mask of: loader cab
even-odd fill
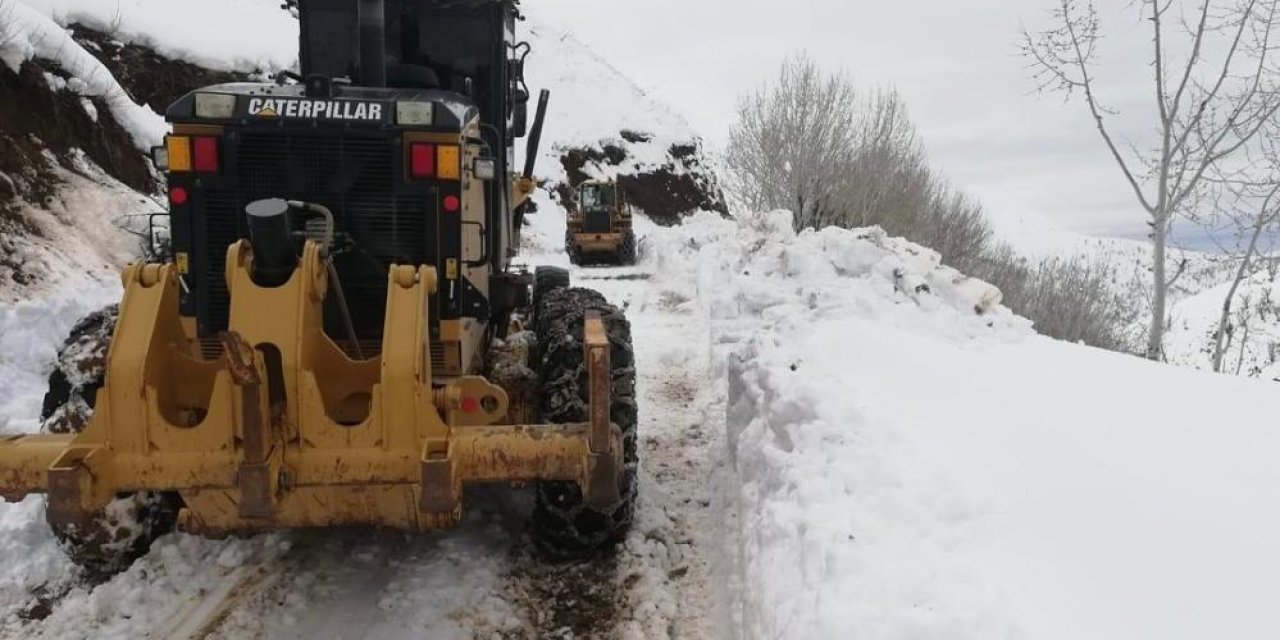
[[[182,276],[181,312],[202,340],[211,343],[227,327],[230,305],[225,276],[227,246],[249,237],[244,208],[269,197],[321,205],[334,213],[333,260],[357,335],[353,349],[338,301],[325,299],[325,333],[353,354],[374,355],[383,333],[388,269],[394,264],[435,266],[442,283],[432,309],[435,370],[461,376],[473,366],[487,322],[498,310],[491,303],[496,287],[511,286],[505,277],[519,221],[512,200],[514,141],[524,134],[527,98],[522,61],[528,49],[515,41],[516,5],[512,0],[300,0],[300,73],[294,81],[225,84],[199,89],[178,100],[165,114],[174,127],[164,149],[169,182],[173,254]],[[298,238],[306,234],[306,220],[293,220]]]
[[[584,210],[608,209],[612,208],[617,200],[615,184],[610,183],[599,183],[589,182],[582,185],[579,192],[579,205]]]
[[[586,181],[578,187],[575,207],[570,216],[569,225],[571,230],[589,233],[613,233],[630,227],[631,209],[622,191],[615,181]]]

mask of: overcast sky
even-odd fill
[[[1078,102],[1065,104],[1061,96],[1037,96],[1025,62],[1018,54],[1020,25],[1044,25],[1050,0],[899,0],[893,3],[864,0],[630,0],[536,0],[530,11],[555,24],[562,25],[654,95],[681,110],[712,145],[724,141],[737,96],[771,78],[786,55],[803,50],[826,68],[846,70],[861,86],[893,85],[903,93],[934,161],[954,183],[980,197],[994,215],[1006,218],[1039,213],[1069,228],[1097,235],[1141,235],[1144,219]],[[1137,18],[1122,0],[1101,0],[1113,13],[1107,14],[1109,72],[1104,78],[1110,102],[1140,115],[1151,108],[1142,57],[1147,46]]]

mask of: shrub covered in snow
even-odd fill
[[[988,249],[980,259],[969,262],[966,271],[998,286],[1004,295],[1004,303],[1017,314],[1033,321],[1037,332],[1053,338],[1120,352],[1135,352],[1139,347],[1139,335],[1136,331],[1141,315],[1139,308],[1129,296],[1130,291],[1120,288],[1115,266],[1103,255],[1050,256],[1034,261],[1020,256],[1008,245],[1000,244]]]

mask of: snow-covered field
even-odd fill
[[[1164,366],[1045,339],[1003,307],[990,287],[938,265],[934,253],[871,230],[793,233],[785,211],[725,218],[704,212],[671,229],[640,223],[641,264],[625,269],[573,269],[576,283],[599,289],[629,312],[637,349],[642,503],[636,528],[614,558],[594,564],[551,566],[530,555],[521,522],[527,496],[478,494],[460,530],[418,537],[364,532],[289,533],[225,542],[170,535],[132,569],[97,587],[81,583],[46,531],[39,498],[0,507],[0,636],[57,638],[552,637],[693,638],[1280,638],[1280,591],[1271,583],[1280,566],[1280,518],[1268,511],[1280,495],[1279,397],[1268,383]],[[58,276],[38,289],[0,295],[0,427],[32,430],[56,345],[78,317],[119,295],[112,264],[126,259],[132,242],[102,216],[80,221],[86,203],[128,212],[134,196],[107,181],[71,184],[65,207],[40,219],[71,245],[59,252],[31,244],[29,257]],[[678,114],[652,100],[559,27],[539,21],[536,3],[529,3],[533,84],[556,91],[539,172],[553,181],[564,179],[553,146],[615,141],[623,128],[653,134],[653,142],[627,145],[633,161],[648,166],[666,162],[666,147],[694,135]],[[215,67],[245,70],[291,64],[293,29],[275,0],[243,0],[221,4],[147,1],[23,0],[40,16],[112,27],[117,36]],[[522,261],[562,265],[563,213],[541,193]],[[255,16],[229,41],[194,27],[232,16]],[[1062,250],[1051,232],[1013,228],[1041,251]],[[1179,317],[1205,317],[1213,308],[1207,302]]]

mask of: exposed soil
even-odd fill
[[[696,173],[678,173],[665,167],[656,171],[631,175],[621,175],[618,179],[619,184],[633,204],[641,209],[656,223],[666,226],[678,225],[680,220],[691,212],[705,210],[727,213],[727,207],[719,190],[705,175]]]
[[[678,224],[683,217],[695,211],[706,210],[728,214],[725,198],[712,171],[704,165],[700,141],[673,144],[667,149],[668,163],[647,171],[616,171],[617,180],[631,202],[657,223],[666,226]],[[630,156],[626,148],[614,142],[605,141],[598,146],[562,148],[560,160],[569,181],[552,186],[558,201],[567,206],[573,202],[576,187],[591,178],[588,168],[592,165],[601,168],[622,166]],[[625,142],[631,144],[647,144],[654,138],[649,134],[626,130],[619,133]]]
[[[0,180],[0,207],[9,210],[8,219],[14,219],[17,199],[38,205],[48,203],[60,184],[46,150],[52,155],[52,162],[70,171],[78,171],[74,150],[82,150],[89,159],[128,186],[142,192],[154,192],[157,186],[147,161],[135,146],[129,133],[114,119],[106,102],[98,98],[83,97],[68,89],[54,90],[46,78],[46,73],[63,79],[68,76],[53,61],[37,59],[24,63],[17,74],[0,65],[0,147],[8,151],[0,156],[0,172],[7,177]],[[97,121],[85,110],[84,100],[91,102],[97,114]]]
[[[110,71],[135,101],[145,104],[162,115],[173,102],[196,88],[218,84],[248,80],[250,74],[210,70],[184,61],[167,58],[146,47],[118,42],[109,34],[75,23],[71,27],[74,39],[97,57]]]
[[[630,143],[645,143],[650,142],[653,138],[652,134],[625,129],[620,132],[621,137],[626,141]]]
[[[512,639],[551,639],[600,638],[610,636],[618,624],[625,601],[625,585],[619,583],[617,557],[613,556],[592,561],[569,563],[552,563],[532,556],[527,549],[513,550],[513,569],[508,589],[511,600],[525,609],[525,617],[530,627],[505,636]]]

